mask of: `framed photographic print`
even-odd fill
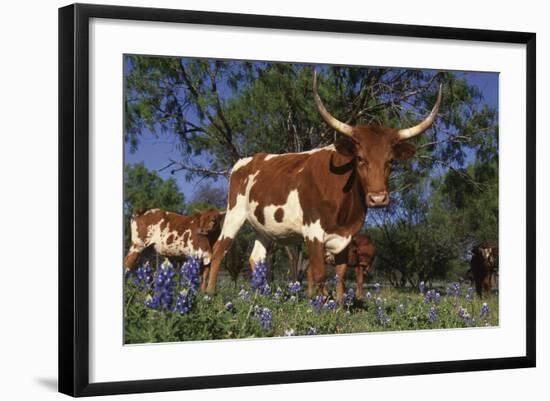
[[[535,359],[535,34],[528,33],[175,10],[77,4],[59,9],[59,233],[59,391],[80,396],[533,367]]]

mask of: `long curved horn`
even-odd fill
[[[430,113],[422,122],[415,126],[409,128],[401,129],[398,132],[400,140],[405,140],[413,137],[422,133],[432,125],[438,112],[441,100],[442,94],[442,84],[440,84],[439,91],[437,98],[436,103]]]
[[[340,121],[335,118],[327,111],[322,102],[318,94],[317,71],[314,70],[313,83],[313,94],[315,103],[318,111],[329,126],[343,134],[353,138],[353,127]]]

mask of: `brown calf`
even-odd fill
[[[186,216],[160,209],[153,209],[145,210],[141,209],[134,213],[131,222],[131,238],[132,244],[124,261],[126,272],[135,268],[142,253],[146,249],[151,247],[160,255],[171,258],[194,256],[200,258],[204,266],[210,265],[211,249],[220,232],[221,220],[224,214],[214,209],[210,209],[202,213],[191,216]]]
[[[367,234],[362,234],[360,233],[353,236],[351,242],[343,252],[334,259],[325,260],[329,263],[344,264],[349,268],[350,267],[355,269],[357,288],[356,294],[358,298],[363,296],[363,284],[368,272],[372,271],[373,264],[375,253],[375,249],[374,245]],[[314,281],[312,269],[307,269],[308,285],[308,296],[314,296]],[[345,281],[345,276],[340,278]],[[342,255],[344,258],[340,259]]]
[[[495,276],[498,269],[498,246],[488,242],[485,242],[472,249],[471,267],[470,271],[474,279],[477,294],[481,297],[484,290],[487,295],[491,295],[492,285],[492,277]]]

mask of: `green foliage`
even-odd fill
[[[249,288],[247,283],[240,282],[238,287],[226,282],[220,286],[217,295],[206,301],[200,293],[192,310],[188,315],[149,309],[143,303],[146,293],[129,281],[125,284],[125,344],[164,342],[284,336],[286,331],[293,330],[296,335],[306,335],[309,328],[314,327],[318,334],[360,333],[365,332],[451,328],[475,326],[498,326],[498,297],[482,300],[477,297],[470,301],[466,299],[466,289],[463,289],[458,297],[444,295],[443,289],[440,303],[426,303],[423,295],[414,290],[385,288],[378,292],[372,290],[365,298],[355,301],[352,306],[317,311],[309,303],[309,299],[301,292],[296,303],[290,302],[287,295],[280,303],[271,296],[265,297],[251,295],[250,299],[241,299],[238,294],[241,287]],[[273,313],[273,328],[268,330],[263,329],[258,318],[254,317],[254,305],[269,308]],[[459,307],[464,307],[475,321],[469,324],[457,314]],[[485,302],[489,305],[490,312],[488,318],[480,319],[481,306]],[[390,319],[382,324],[376,315],[379,306]],[[429,315],[432,305],[437,309],[437,321],[430,322]],[[234,310],[227,312],[224,305],[231,300]],[[282,288],[286,288],[284,283],[279,283]],[[276,283],[272,288],[277,289]]]

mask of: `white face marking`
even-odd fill
[[[231,173],[235,172],[235,171],[244,166],[248,164],[254,158],[250,157],[246,157],[241,159],[240,159],[236,162],[231,171]]]

